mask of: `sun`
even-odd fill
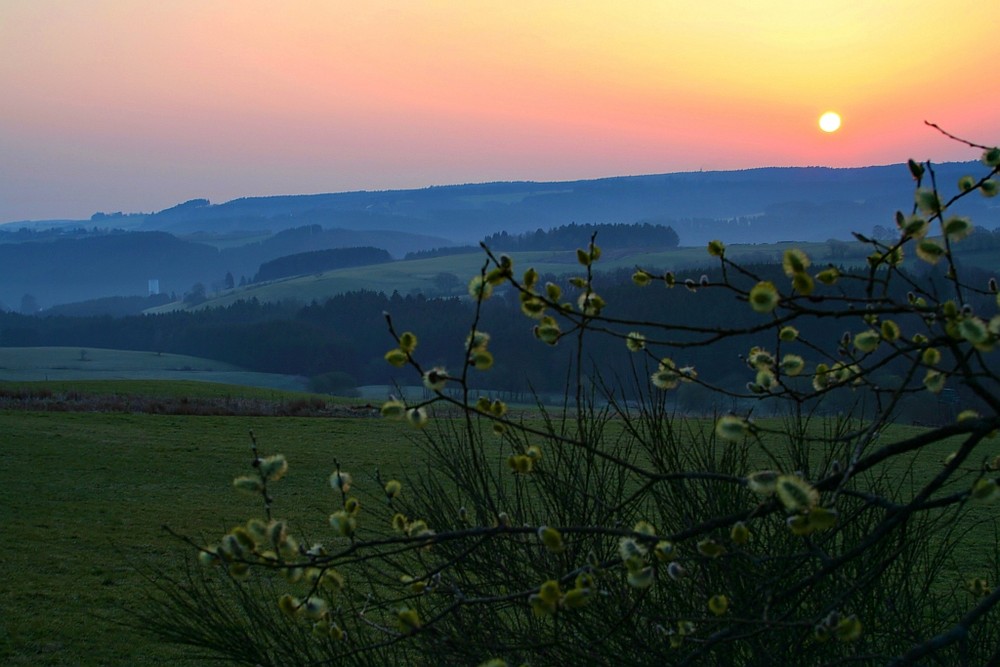
[[[840,115],[832,111],[828,111],[821,115],[818,122],[821,130],[827,133],[832,133],[837,131],[841,125],[841,119]]]

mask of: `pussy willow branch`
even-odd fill
[[[479,461],[485,460],[485,453],[474,433],[472,413],[469,407],[469,386],[468,379],[471,367],[470,360],[476,334],[482,315],[483,300],[481,291],[479,298],[475,299],[474,313],[470,329],[469,340],[464,353],[462,372],[459,383],[462,394],[462,409],[465,422],[466,438],[466,443],[468,447],[474,448],[472,454],[479,457]],[[499,511],[495,504],[485,472],[485,466],[474,466],[473,474],[477,476],[481,491],[481,497],[485,498],[491,511],[495,514]],[[490,260],[486,259],[480,270],[480,277],[482,288],[486,287],[486,275]]]
[[[946,131],[935,123],[924,120],[924,124],[934,129],[950,139],[968,146],[974,148],[985,150],[990,150],[992,147],[981,145],[959,137]]]
[[[775,599],[779,600],[786,599],[859,557],[869,548],[905,522],[915,512],[917,507],[928,499],[932,493],[943,485],[985,436],[985,433],[971,433],[956,453],[954,458],[938,475],[925,485],[917,495],[900,510],[889,512],[886,517],[870,534],[867,538],[839,556],[836,560],[820,568],[811,576],[783,590]]]

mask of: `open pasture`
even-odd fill
[[[236,366],[219,361],[188,356],[144,351],[117,350],[97,348],[53,347],[0,347],[0,381],[129,380],[185,380],[271,388],[290,391],[301,391],[305,389],[305,379],[297,376],[250,372]]]
[[[0,600],[0,662],[13,665],[180,664],[187,655],[174,647],[162,645],[127,625],[129,608],[141,605],[150,586],[138,570],[180,576],[192,551],[161,528],[166,525],[204,544],[212,543],[235,524],[264,514],[256,499],[233,491],[232,478],[250,472],[250,430],[256,434],[263,455],[282,452],[291,464],[287,477],[274,487],[275,515],[288,520],[294,533],[307,542],[329,540],[328,515],[339,503],[326,480],[338,461],[353,477],[364,504],[378,501],[362,494],[375,486],[374,471],[380,468],[384,479],[422,473],[425,468],[411,430],[401,423],[377,419],[313,419],[265,417],[203,417],[138,414],[5,412],[0,412],[0,503],[5,509],[5,555],[0,564],[5,593]],[[963,553],[981,564],[995,548],[992,509],[983,505],[954,535],[963,539]],[[893,485],[934,475],[953,445],[944,442],[881,471]],[[959,586],[965,577],[986,575],[957,568],[933,574],[944,587]],[[919,432],[917,427],[897,426],[881,434],[885,440]],[[765,445],[777,451],[785,444],[766,438]],[[763,453],[751,453],[751,457],[767,465]],[[696,429],[710,425],[706,422],[691,422]]]
[[[263,302],[275,302],[289,299],[301,302],[318,301],[349,291],[368,290],[405,294],[419,291],[437,296],[441,291],[434,281],[440,274],[451,273],[459,279],[454,295],[466,295],[465,286],[469,279],[480,272],[487,257],[482,251],[463,254],[400,261],[372,266],[352,267],[243,287],[219,294],[197,308],[227,306],[237,301],[256,297]],[[716,264],[703,247],[684,247],[659,250],[646,248],[608,250],[602,257],[599,271],[629,270],[639,266],[653,270],[698,270]],[[539,273],[560,276],[577,273],[580,269],[575,250],[521,251],[509,253],[521,270],[533,266]],[[788,244],[734,244],[727,249],[727,256],[734,260],[749,263],[780,263],[782,254]],[[827,243],[801,243],[796,245],[820,262],[825,262],[829,252]],[[155,308],[148,312],[162,312],[182,307],[178,302]],[[846,259],[838,259],[838,263],[863,263],[863,255]]]
[[[262,302],[294,301],[299,303],[320,302],[339,294],[355,291],[368,290],[390,294],[396,291],[404,295],[419,292],[431,296],[465,296],[467,281],[479,273],[487,257],[483,251],[462,254],[398,261],[372,266],[351,267],[246,286],[209,295],[209,300],[193,308],[225,307],[242,300],[257,299]],[[717,263],[702,246],[659,249],[651,248],[607,249],[602,256],[599,271],[631,270],[639,266],[654,272],[668,270],[681,274],[687,271],[700,271]],[[794,247],[806,252],[817,267],[829,264],[850,268],[865,267],[868,250],[864,244],[840,242],[833,248],[829,242],[795,242]],[[509,253],[521,270],[531,266],[541,273],[559,276],[575,275],[579,270],[575,250],[521,251]],[[788,242],[727,245],[726,257],[741,264],[781,264],[783,252],[791,246]],[[992,272],[1000,259],[1000,253],[994,250],[962,249],[955,251],[963,264]],[[150,314],[188,308],[181,301],[149,309]],[[444,291],[437,279],[443,274],[452,274],[459,280]],[[904,260],[910,267],[919,267],[912,256]]]
[[[0,503],[4,508],[5,557],[0,562],[5,594],[0,599],[0,663],[15,665],[77,665],[174,664],[180,653],[120,624],[129,620],[123,606],[141,604],[146,583],[136,571],[137,566],[179,575],[191,552],[162,529],[163,524],[207,543],[216,540],[233,525],[263,514],[256,500],[232,490],[232,478],[250,472],[250,430],[254,430],[264,454],[283,452],[291,462],[289,474],[276,490],[275,514],[288,519],[298,533],[318,540],[327,537],[326,518],[336,502],[326,480],[338,458],[363,486],[377,467],[392,475],[410,463],[408,432],[397,423],[368,419],[322,419],[166,416],[133,414],[0,412],[0,454],[5,462],[0,475]]]

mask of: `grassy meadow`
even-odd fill
[[[434,278],[442,273],[451,273],[459,278],[459,285],[454,291],[455,295],[464,295],[466,282],[480,271],[487,257],[481,251],[464,254],[400,261],[374,266],[352,267],[243,287],[216,295],[197,308],[228,306],[242,299],[256,298],[264,302],[291,300],[302,302],[319,301],[341,293],[360,290],[380,291],[390,295],[395,290],[404,295],[416,291],[428,294],[440,294]],[[715,264],[703,247],[684,247],[661,250],[638,249],[626,250],[608,250],[603,254],[598,270],[632,269],[638,266],[660,269],[699,269]],[[543,274],[565,275],[578,273],[579,267],[575,250],[563,251],[530,251],[509,253],[520,268],[531,266]],[[728,248],[727,255],[734,260],[750,263],[779,263],[787,244],[736,244]],[[795,245],[820,261],[830,252],[826,243],[798,243]],[[184,306],[176,302],[153,309],[148,312],[163,312]],[[863,263],[862,256],[852,260],[856,263]]]
[[[0,663],[12,665],[77,665],[186,664],[190,655],[175,647],[161,645],[129,625],[129,609],[141,605],[150,586],[139,570],[180,575],[192,551],[163,529],[165,525],[208,545],[235,525],[263,513],[255,499],[233,491],[232,478],[250,472],[250,431],[255,432],[263,454],[282,452],[290,462],[289,474],[275,488],[275,515],[288,520],[293,532],[307,542],[329,540],[328,516],[339,501],[326,482],[337,461],[354,476],[357,487],[373,486],[376,467],[385,477],[405,475],[422,467],[411,439],[413,432],[402,424],[373,418],[216,417],[117,413],[0,411],[0,504],[5,508],[4,535],[5,554],[0,566],[5,595],[0,596]],[[959,527],[955,538],[964,533],[963,554],[982,564],[995,552],[994,511],[985,505]],[[894,486],[934,475],[954,444],[941,443],[880,470]],[[77,391],[100,392],[131,391],[230,395],[240,389],[195,383],[151,383],[76,383]],[[944,586],[959,585],[965,577],[985,575],[956,568],[934,574]],[[888,439],[919,433],[919,427],[893,426],[882,437]],[[246,389],[248,396],[270,390]],[[58,391],[63,384],[42,385]],[[695,422],[695,429],[711,424]]]
[[[303,303],[323,300],[346,292],[368,290],[390,294],[395,290],[404,295],[416,292],[437,296],[465,296],[467,280],[479,273],[487,256],[481,251],[464,254],[399,261],[373,266],[351,267],[242,287],[210,295],[208,300],[195,308],[225,307],[241,300],[257,299],[263,302],[293,301]],[[695,271],[716,265],[717,261],[707,255],[704,246],[663,249],[611,249],[604,252],[597,267],[598,272],[642,267],[650,270]],[[559,276],[579,273],[576,252],[572,251],[521,251],[509,253],[520,268],[533,267],[543,275],[549,273]],[[796,242],[793,246],[807,253],[816,265],[831,263],[844,267],[864,267],[869,248],[859,243],[844,243],[845,255],[832,256],[829,242]],[[727,246],[727,258],[745,264],[780,263],[789,243],[735,244]],[[1000,263],[1000,252],[993,250],[960,250],[959,256],[963,264],[991,271]],[[438,275],[449,273],[455,275],[460,283],[449,293],[444,295],[435,280]],[[149,313],[166,312],[187,307],[182,302],[176,302],[151,309]],[[915,265],[916,259],[906,258]]]
[[[93,348],[59,347],[0,347],[0,381],[28,382],[33,381],[122,380],[149,380],[195,381],[277,389],[287,391],[303,391],[306,385],[304,378],[295,376],[253,372],[220,361],[175,354]]]
[[[370,419],[315,419],[264,417],[207,417],[90,413],[41,413],[0,411],[0,503],[5,509],[4,533],[5,555],[0,564],[5,595],[0,596],[0,663],[14,665],[78,665],[175,664],[182,654],[120,624],[129,621],[125,607],[141,604],[147,585],[136,568],[149,568],[179,574],[190,551],[163,530],[164,524],[207,543],[216,540],[234,524],[263,513],[254,500],[231,489],[232,477],[250,472],[250,430],[254,431],[264,453],[284,452],[292,467],[276,492],[275,513],[287,519],[300,535],[321,539],[329,532],[325,522],[335,500],[326,480],[337,458],[362,484],[377,466],[390,475],[409,462],[407,432],[399,424]]]

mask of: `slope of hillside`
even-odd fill
[[[242,235],[228,239],[233,245],[221,249],[209,243],[183,239],[166,232],[80,231],[61,234],[4,234],[6,242],[0,243],[0,303],[17,310],[27,294],[40,308],[112,297],[145,297],[148,293],[150,280],[155,280],[159,291],[181,297],[199,282],[209,290],[223,287],[228,272],[235,283],[252,279],[262,264],[291,254],[356,247],[363,241],[401,257],[408,251],[434,248],[449,244],[446,239],[422,235],[376,230],[365,232],[329,229],[311,226],[251,237]],[[208,242],[212,235],[201,234],[194,237]],[[248,243],[237,245],[239,237],[253,239]]]
[[[426,296],[466,296],[468,280],[480,272],[487,257],[481,250],[454,255],[398,261],[391,263],[347,268],[242,287],[212,296],[196,308],[227,306],[242,300],[256,299],[261,302],[297,301],[302,303],[319,302],[336,295],[359,290],[406,294],[422,293]],[[639,266],[652,270],[671,270],[676,271],[700,269],[715,264],[703,248],[704,247],[625,249],[604,248],[601,261],[601,271],[631,270]],[[534,268],[542,274],[561,276],[581,273],[575,250],[507,252],[514,260],[516,269]],[[818,261],[835,261],[840,264],[859,264],[864,262],[864,249],[858,244],[843,243],[832,251],[829,243],[802,243],[797,245]],[[786,244],[734,244],[727,248],[729,258],[748,263],[779,263]],[[148,314],[187,308],[183,303],[176,302],[146,310]]]
[[[892,230],[894,212],[912,200],[911,181],[904,165],[846,169],[810,168],[767,168],[739,171],[666,174],[554,183],[513,182],[447,186],[412,190],[246,198],[218,204],[196,199],[155,214],[119,216],[105,222],[143,228],[146,232],[88,232],[88,221],[64,239],[50,233],[43,243],[26,243],[33,233],[4,233],[0,248],[0,303],[17,310],[19,304],[51,305],[110,296],[146,295],[147,280],[158,279],[160,290],[180,297],[201,282],[209,293],[251,279],[263,263],[281,256],[326,249],[365,246],[381,248],[398,258],[408,252],[452,245],[475,244],[488,235],[503,232],[512,235],[576,223],[628,224],[643,222],[673,227],[681,246],[700,247],[715,237],[729,244],[748,243],[851,241],[853,231],[871,234],[880,227]],[[429,285],[447,293],[448,281],[435,274],[456,273],[448,264],[419,270],[419,281],[384,282],[396,269],[380,269],[360,279],[367,286],[377,283],[434,293]],[[1000,227],[1000,202],[974,195],[957,203],[954,213],[970,216],[979,228]],[[936,179],[943,187],[954,183],[972,167],[968,162],[936,165]]]
[[[46,347],[0,347],[0,381],[79,380],[166,380],[207,382],[270,388],[292,391],[303,391],[306,387],[305,378],[289,375],[254,372],[220,361],[175,354],[90,348]]]
[[[648,219],[674,226],[684,245],[698,245],[715,236],[728,238],[730,242],[847,239],[851,230],[866,230],[890,220],[894,210],[913,196],[905,165],[856,168],[766,168],[735,171],[678,173],[550,183],[510,182],[431,187],[425,189],[246,198],[215,205],[199,199],[197,205],[181,205],[148,217],[143,227],[178,232],[200,229],[263,228],[309,224],[360,230],[376,228],[442,236],[456,243],[475,242],[488,234],[500,231],[515,233],[576,222],[627,223]],[[968,201],[969,212],[991,226],[1000,222],[1000,210],[976,199]],[[937,165],[938,182],[953,183],[970,168],[964,162]],[[749,224],[754,218],[763,217],[760,224]]]

